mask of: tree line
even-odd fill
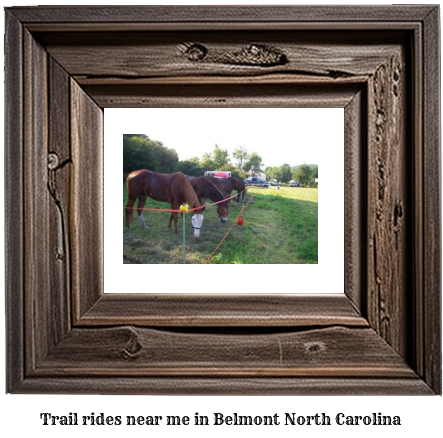
[[[174,149],[165,147],[161,142],[150,139],[146,134],[123,134],[123,167],[124,179],[132,171],[144,168],[164,173],[169,173],[178,171],[191,176],[203,176],[205,171],[225,170],[230,171],[233,177],[245,179],[252,174],[265,173],[268,179],[275,179],[279,182],[286,183],[293,179],[304,185],[313,184],[314,178],[318,178],[318,167],[312,167],[308,165],[302,165],[293,169],[286,163],[278,167],[264,167],[262,158],[255,152],[250,153],[243,147],[236,148],[230,157],[228,151],[216,145],[212,151],[204,154],[201,158],[195,157],[185,160],[179,160],[178,154]]]
[[[272,179],[276,179],[278,182],[287,183],[291,180],[294,180],[301,184],[305,186],[315,186],[315,179],[318,178],[318,165],[312,165],[304,164],[291,168],[288,164],[284,164],[278,167],[266,167],[264,172],[268,178]]]
[[[203,176],[205,171],[214,171],[219,170],[230,171],[232,176],[239,178],[246,179],[249,174],[256,174],[262,171],[263,163],[262,158],[255,152],[249,153],[244,147],[239,147],[234,150],[231,158],[227,150],[215,145],[214,149],[210,152],[203,154],[202,158],[195,157],[187,160],[179,161],[175,167],[175,171],[180,171],[187,175],[198,176]]]
[[[135,170],[146,168],[147,169],[164,173],[171,173],[179,160],[177,152],[173,149],[165,147],[161,142],[152,140],[147,135],[141,134],[123,134],[123,172],[127,174]]]

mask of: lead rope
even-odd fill
[[[221,192],[217,186],[205,176],[205,179],[207,179],[207,181],[211,183],[219,192],[223,199],[226,199],[224,195]]]
[[[233,228],[236,222],[235,220],[234,220],[231,226],[225,235],[217,246],[211,254],[207,259],[204,264],[208,264],[208,263],[212,258],[215,253],[218,249],[222,243],[226,238]],[[247,207],[254,197],[254,195],[252,195],[247,204],[243,206],[242,210],[241,211],[237,218],[237,222],[240,216],[242,216],[243,212],[245,209]]]

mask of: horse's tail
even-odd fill
[[[187,204],[192,208],[201,207],[199,200],[191,184],[184,174],[181,172],[176,172],[178,183],[179,188],[182,193]]]

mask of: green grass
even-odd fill
[[[204,219],[200,239],[194,239],[189,214],[185,215],[186,247],[186,264],[201,264],[205,262],[222,239],[234,221],[236,223],[209,263],[216,264],[307,264],[318,263],[318,188],[292,188],[286,187],[279,190],[272,186],[270,189],[249,189],[245,197],[245,205],[252,193],[254,197],[243,213],[244,219],[244,226],[237,226],[237,218],[244,204],[231,201],[228,223],[222,224],[218,218],[215,206],[208,206],[210,201],[206,202],[207,207],[204,213]],[[179,214],[178,235],[166,228],[170,212],[161,212],[145,211],[144,216],[149,230],[142,230],[136,211],[129,231],[125,229],[123,212],[123,225],[124,263],[150,264],[155,263],[183,263],[183,220]],[[170,208],[170,204],[157,202],[149,198],[145,208]],[[125,186],[123,205],[127,204]]]

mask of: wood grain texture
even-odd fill
[[[24,357],[25,351],[23,347],[24,332],[23,315],[22,311],[23,307],[25,286],[23,277],[24,237],[22,231],[23,227],[24,213],[23,199],[24,195],[22,179],[15,176],[23,174],[23,108],[21,98],[23,94],[23,54],[21,50],[23,44],[22,33],[22,24],[7,10],[5,16],[5,84],[5,144],[5,211],[14,212],[14,216],[5,213],[5,285],[6,323],[8,327],[15,327],[6,331],[6,348],[8,352],[6,359],[6,388],[17,388],[23,383],[24,369]]]
[[[396,6],[363,6],[355,5],[351,7],[341,6],[271,6],[257,5],[253,7],[247,6],[200,6],[193,8],[174,6],[110,7],[105,8],[93,6],[87,7],[74,6],[61,8],[47,6],[39,7],[14,7],[10,9],[19,20],[29,23],[119,23],[124,22],[171,23],[190,22],[195,26],[201,22],[209,22],[213,24],[219,22],[228,24],[237,22],[268,25],[274,22],[281,24],[287,22],[293,23],[309,21],[314,23],[329,22],[356,22],[363,26],[365,22],[377,21],[386,22],[419,21],[424,19],[435,7],[418,5],[405,7],[400,5]]]
[[[413,70],[413,75],[418,79],[412,83],[412,98],[413,106],[412,110],[415,114],[414,121],[411,125],[414,144],[418,146],[413,148],[413,155],[412,159],[415,164],[413,167],[414,189],[413,200],[413,225],[412,229],[415,237],[411,247],[413,255],[412,259],[414,276],[413,278],[415,291],[412,317],[414,322],[412,331],[414,338],[414,352],[411,358],[414,367],[419,375],[424,376],[424,348],[423,325],[425,292],[423,279],[424,269],[423,262],[424,256],[423,251],[425,235],[423,225],[424,214],[423,185],[423,159],[423,143],[424,139],[423,124],[424,103],[423,98],[424,83],[423,78],[423,51],[424,45],[422,32],[415,32],[413,42],[413,55],[415,60]]]
[[[441,392],[442,388],[441,373],[442,366],[441,345],[442,338],[441,321],[441,271],[441,193],[437,190],[441,185],[441,119],[440,106],[441,94],[439,53],[440,53],[440,39],[432,36],[439,33],[440,21],[439,9],[435,8],[426,18],[424,38],[427,43],[425,47],[423,70],[424,86],[424,121],[423,125],[424,147],[423,189],[424,196],[423,229],[425,234],[423,244],[423,291],[424,297],[421,323],[423,327],[422,337],[424,341],[424,366],[423,373],[430,386]]]
[[[274,377],[226,377],[222,378],[188,377],[122,377],[92,377],[82,379],[70,377],[51,377],[27,379],[15,392],[20,393],[51,393],[56,394],[62,391],[72,394],[130,394],[175,395],[179,394],[196,395],[284,395],[288,396],[301,395],[307,396],[348,395],[433,395],[433,391],[420,379],[385,378],[363,377],[356,378]]]
[[[71,299],[69,225],[70,188],[72,165],[69,133],[70,129],[70,106],[69,99],[70,93],[69,84],[70,78],[66,71],[59,66],[53,59],[48,58],[48,67],[49,86],[48,95],[48,115],[49,119],[48,130],[47,170],[47,189],[51,197],[49,217],[49,231],[50,244],[49,253],[52,261],[49,265],[51,269],[51,285],[50,289],[53,312],[52,317],[52,322],[54,326],[54,335],[56,343],[62,339],[69,330],[71,325],[71,308],[70,303]]]
[[[70,87],[71,153],[71,158],[73,165],[73,173],[70,200],[70,250],[72,259],[71,274],[73,315],[74,320],[78,319],[80,315],[90,308],[103,293],[103,207],[103,112],[79,86],[71,79]]]
[[[153,376],[157,375],[196,376],[289,376],[354,377],[358,375],[368,377],[391,377],[417,379],[416,375],[395,352],[372,329],[364,328],[359,330],[340,327],[302,330],[298,332],[254,333],[235,331],[231,333],[221,331],[215,335],[210,331],[176,331],[123,326],[103,329],[75,329],[49,353],[32,375],[78,375]]]
[[[331,41],[331,33],[318,34],[313,38],[311,33],[289,31],[266,34],[252,31],[234,32],[207,32],[175,32],[125,33],[124,40],[120,34],[95,33],[87,34],[73,42],[70,33],[58,33],[40,38],[51,55],[74,75],[78,76],[133,79],[145,77],[205,76],[240,76],[245,77],[262,75],[266,69],[266,75],[279,73],[308,75],[312,77],[329,78],[347,77],[372,73],[393,50],[393,45],[401,43],[407,34],[395,35],[394,41],[386,35],[390,43],[383,43],[383,36],[375,34],[373,44],[366,33],[364,42],[359,43],[359,35],[353,35],[354,43],[351,50],[347,45],[346,35]],[[263,45],[284,55],[286,61],[283,65],[267,66],[253,64],[254,59],[261,59],[260,55],[250,56],[252,64],[232,61],[236,54]],[[208,52],[202,59],[193,59],[189,54],[189,47],[196,43]]]
[[[366,162],[367,156],[367,136],[366,129],[367,109],[366,94],[363,89],[356,93],[345,108],[345,152],[344,199],[346,200],[344,213],[345,221],[344,245],[345,249],[345,293],[354,304],[362,316],[367,318],[367,296],[360,291],[366,288],[366,241],[367,219],[364,213],[367,184]]]
[[[250,82],[250,84],[208,85],[200,84],[162,85],[87,85],[83,88],[91,95],[98,104],[108,108],[129,107],[163,107],[167,108],[182,107],[219,107],[232,108],[236,107],[261,108],[269,107],[271,101],[273,107],[288,108],[299,107],[344,107],[352,98],[359,86],[358,84],[346,84],[339,86],[324,83],[306,84],[296,87],[292,84],[272,84],[258,85]]]
[[[312,326],[316,327],[338,325],[349,327],[368,327],[367,319],[362,318],[344,294],[310,295],[271,295],[243,294],[239,295],[181,294],[105,294],[85,313],[81,317],[77,324],[79,326],[98,326],[121,324],[130,324],[138,326],[189,327],[305,327]]]
[[[405,355],[407,346],[406,338],[407,324],[407,290],[412,279],[408,278],[407,234],[409,201],[407,197],[407,177],[406,173],[408,146],[404,132],[408,115],[400,109],[405,107],[403,83],[406,79],[402,54],[398,53],[379,66],[369,84],[368,98],[370,102],[371,111],[368,115],[368,207],[369,214],[368,231],[368,292],[370,296],[368,314],[370,323],[388,342]]]
[[[440,180],[440,152],[439,85],[438,8],[432,6],[402,7],[265,7],[135,8],[131,7],[7,8],[6,18],[6,177],[19,175],[18,195],[24,207],[16,206],[17,195],[10,184],[6,186],[7,280],[7,390],[11,392],[261,394],[441,394],[440,231],[440,192],[433,183]],[[103,186],[103,106],[280,107],[337,106],[345,108],[346,190],[346,296],[315,297],[267,296],[139,296],[103,295]],[[263,61],[267,50],[281,55],[284,62]],[[204,47],[205,56],[185,49],[196,41]]]
[[[49,323],[53,312],[50,289],[51,279],[47,268],[50,263],[49,237],[50,209],[51,200],[47,187],[47,143],[48,97],[47,82],[42,80],[47,74],[47,57],[44,48],[33,39],[29,32],[24,31],[24,89],[23,94],[25,103],[24,108],[24,120],[40,120],[40,123],[26,123],[23,132],[24,151],[25,150],[23,165],[26,170],[23,175],[24,187],[24,228],[23,232],[25,236],[24,251],[24,261],[25,267],[24,276],[26,289],[33,292],[26,295],[24,306],[24,313],[26,324],[26,364],[28,371],[35,368],[37,362],[43,359],[54,344],[53,329]]]

